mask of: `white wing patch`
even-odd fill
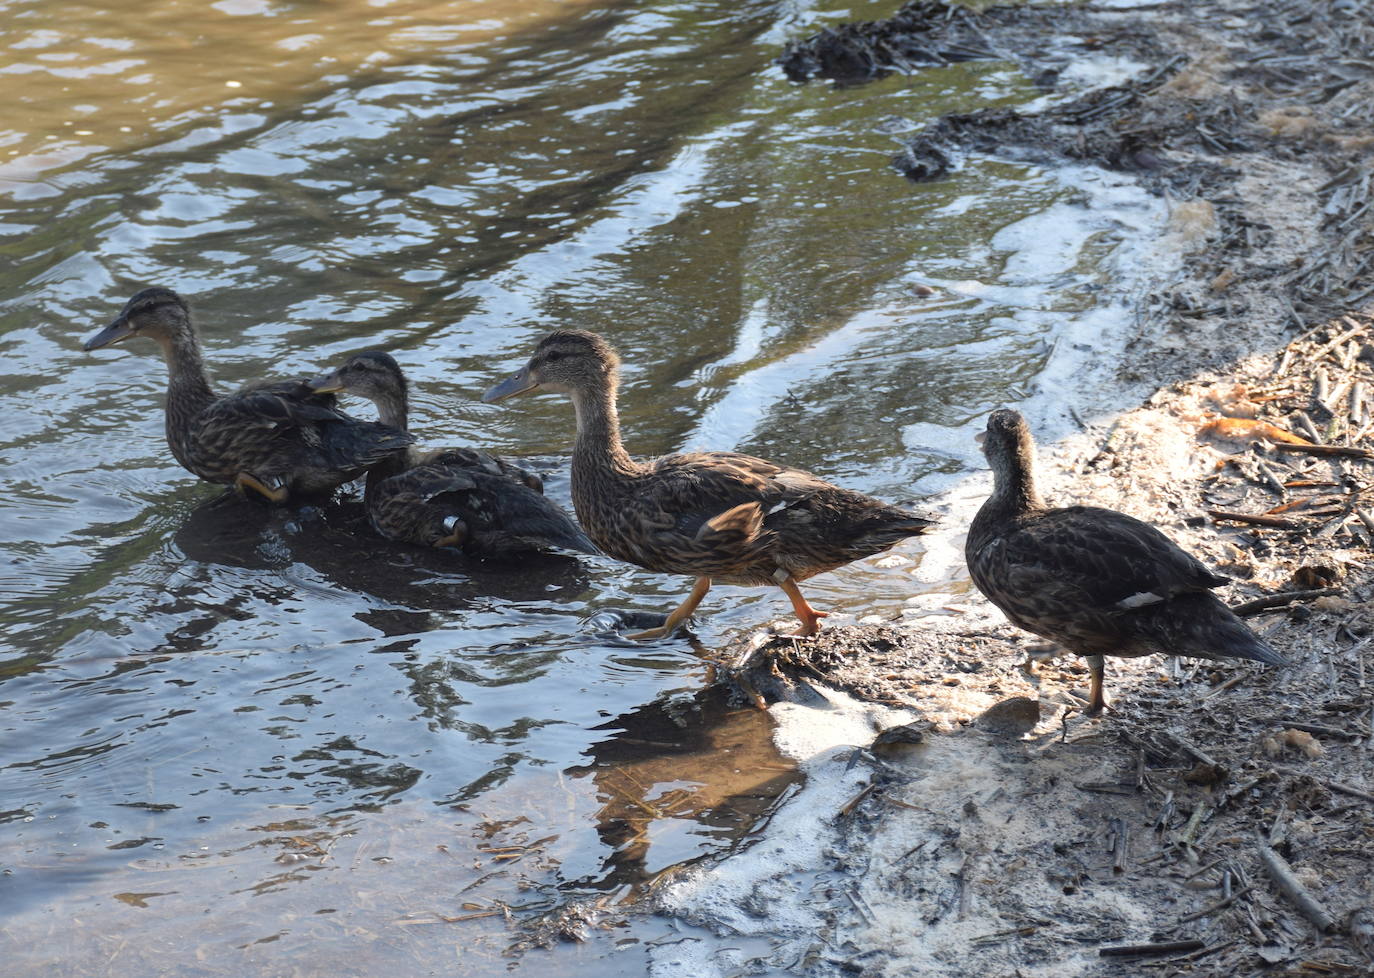
[[[1164,600],[1163,596],[1147,591],[1128,596],[1117,603],[1115,607],[1121,610],[1130,610],[1158,603]]]

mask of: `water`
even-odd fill
[[[1008,64],[962,64],[846,91],[788,84],[768,63],[783,42],[847,12],[786,2],[339,2],[326,5],[238,0],[191,8],[174,0],[82,6],[0,0],[6,112],[0,118],[0,442],[8,489],[0,503],[0,860],[6,973],[348,974],[505,972],[512,925],[572,900],[623,902],[674,866],[738,843],[797,774],[771,747],[768,717],[704,693],[709,653],[788,609],[780,592],[714,588],[689,638],[638,646],[595,635],[585,622],[602,609],[670,610],[688,585],[602,559],[555,558],[510,568],[383,544],[369,534],[356,501],[284,512],[221,496],[174,465],[162,437],[163,368],[151,343],[86,355],[79,347],[139,286],[170,285],[192,299],[214,379],[222,386],[325,369],[359,348],[385,346],[412,377],[414,430],[425,445],[475,444],[532,458],[563,503],[573,418],[566,401],[544,396],[489,408],[476,400],[555,327],[605,332],[626,358],[623,422],[629,449],[644,456],[700,446],[770,455],[888,499],[911,499],[972,465],[968,426],[992,405],[1020,402],[1042,375],[1064,324],[1093,310],[1107,255],[1130,221],[1084,207],[1085,193],[1034,167],[972,160],[956,179],[916,188],[885,167],[897,134],[949,110],[1026,102],[1036,94]],[[889,559],[843,569],[806,587],[822,609],[893,616],[918,589],[916,541]],[[560,974],[639,974],[637,949],[664,929],[652,920],[558,952]],[[1069,225],[1047,254],[1032,227]]]

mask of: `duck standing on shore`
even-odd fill
[[[660,626],[628,637],[645,640],[670,635],[696,608],[715,580],[737,585],[775,585],[786,593],[801,624],[798,635],[814,635],[826,613],[810,608],[797,582],[884,550],[903,539],[924,532],[934,520],[830,484],[809,473],[738,453],[688,453],[639,462],[626,453],[621,441],[616,403],[620,360],[614,349],[599,335],[585,331],[558,331],[541,340],[526,366],[486,392],[482,400],[491,402],[535,390],[569,394],[576,414],[577,431],[572,463],[572,495],[578,518],[593,540],[609,555],[655,571],[696,577],[692,594]]]
[[[325,494],[388,459],[404,455],[412,440],[405,432],[387,425],[355,419],[335,409],[333,396],[314,393],[304,381],[288,380],[251,385],[227,396],[215,393],[206,375],[201,350],[186,302],[171,289],[154,287],[141,290],[129,299],[115,320],[83,345],[88,352],[136,337],[147,337],[161,345],[170,374],[166,402],[166,438],[173,455],[182,466],[204,480],[254,491],[274,503],[284,502],[291,494]]]
[[[390,539],[433,547],[459,547],[472,556],[506,556],[553,547],[596,554],[596,547],[563,510],[543,495],[541,479],[499,457],[473,449],[455,448],[421,452],[413,448],[405,455],[392,456],[368,472],[364,503],[376,532]],[[312,388],[319,393],[348,392],[372,400],[383,423],[405,432],[408,425],[408,382],[394,358],[382,351],[365,351],[353,356],[337,370],[311,382]]]
[[[1107,705],[1103,691],[1104,655],[1135,657],[1157,653],[1192,656],[1206,659],[1241,658],[1277,665],[1288,664],[1211,592],[1229,580],[1215,574],[1150,525],[1122,513],[1094,506],[1047,507],[1037,492],[1033,473],[1034,443],[1026,421],[1014,410],[997,410],[989,417],[982,446],[993,472],[994,489],[972,521],[964,552],[974,584],[1017,626],[1054,641],[1087,658],[1092,676],[1088,713],[1097,714]]]

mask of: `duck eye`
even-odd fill
[[[545,361],[549,363],[558,361],[563,358],[563,354],[559,351],[554,350],[546,354]]]

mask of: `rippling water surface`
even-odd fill
[[[767,716],[706,694],[704,654],[787,610],[782,594],[719,587],[699,612],[694,637],[638,646],[596,634],[585,622],[601,609],[670,610],[688,586],[607,560],[560,557],[504,568],[382,543],[369,533],[356,500],[285,512],[226,497],[175,466],[162,439],[163,366],[148,342],[84,355],[79,346],[140,286],[170,285],[192,299],[212,373],[220,386],[322,369],[361,347],[386,347],[413,378],[415,431],[426,444],[477,444],[532,458],[564,503],[572,411],[557,397],[486,407],[475,399],[556,326],[602,330],[625,355],[624,428],[630,450],[646,455],[700,446],[762,453],[890,499],[911,499],[971,463],[962,428],[992,405],[1020,400],[1042,369],[1061,320],[1089,309],[1123,218],[1093,218],[1078,192],[1035,168],[973,161],[954,179],[917,188],[886,167],[896,135],[948,110],[1024,102],[1038,94],[1007,64],[962,64],[846,91],[788,84],[770,63],[782,44],[846,13],[789,2],[386,0],[54,3],[0,0],[0,372],[4,495],[0,502],[0,908],[6,973],[246,974],[504,973],[512,925],[573,899],[621,901],[679,862],[735,845],[796,776],[771,748]],[[916,542],[892,559],[845,569],[808,587],[820,607],[895,616],[915,589]],[[559,974],[638,974],[642,945],[666,929],[652,923],[556,954]],[[1058,239],[1041,233],[1059,208],[1082,219]]]

